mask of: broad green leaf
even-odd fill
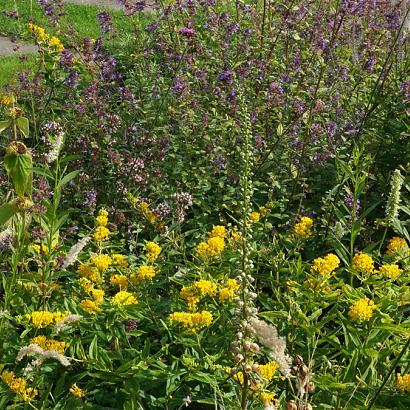
[[[17,213],[17,209],[10,204],[8,203],[7,203],[0,206],[0,226],[4,225],[13,215]]]
[[[80,170],[75,170],[64,176],[61,180],[58,185],[58,187],[60,187],[64,185],[70,181],[71,180],[75,178],[80,172]]]
[[[2,132],[11,126],[12,123],[11,120],[3,120],[5,121],[0,121],[0,133]]]
[[[26,138],[29,136],[29,120],[25,117],[19,117],[21,118],[17,118],[16,123],[17,127]]]

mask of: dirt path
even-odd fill
[[[35,45],[26,43],[16,42],[11,41],[9,37],[4,37],[0,36],[0,56],[22,55],[25,54],[32,54],[37,52],[37,48]]]
[[[85,5],[100,6],[104,6],[117,9],[122,9],[122,6],[115,0],[66,0],[66,3],[71,3]]]

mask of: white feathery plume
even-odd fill
[[[51,151],[47,154],[46,159],[47,162],[50,163],[54,162],[58,157],[62,147],[64,139],[64,132],[59,132],[54,143]]]
[[[90,241],[91,237],[87,236],[83,238],[70,248],[70,249],[64,260],[63,265],[62,263],[62,268],[66,268],[76,262],[78,256],[82,250],[87,244]]]
[[[68,324],[79,320],[83,318],[83,316],[78,314],[70,314],[64,318],[58,322],[57,322],[55,331],[57,335],[59,333],[65,324]]]
[[[267,323],[254,317],[249,319],[248,330],[266,347],[271,350],[270,355],[274,361],[278,364],[281,372],[286,377],[290,375],[291,359],[285,352],[286,350],[286,342],[285,338],[279,336],[277,330],[274,326]]]
[[[17,355],[16,361],[20,361],[26,356],[30,357],[36,355],[40,356],[36,361],[32,363],[37,366],[41,365],[43,361],[49,358],[59,361],[62,365],[66,367],[70,365],[70,359],[67,357],[59,353],[54,350],[45,350],[36,344],[31,343],[27,346],[21,347]]]

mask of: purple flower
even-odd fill
[[[227,82],[225,83],[231,84],[232,82],[233,72],[231,69],[228,69],[221,71],[218,77],[218,81],[219,80],[223,82]]]
[[[97,14],[97,17],[99,21],[101,32],[105,34],[106,33],[110,32],[112,29],[112,18],[110,14],[108,12],[104,11],[102,12]]]
[[[95,208],[96,204],[97,197],[97,193],[94,189],[90,189],[92,190],[87,191],[86,195],[86,199],[84,200],[83,205],[90,208]]]
[[[184,36],[189,38],[195,36],[196,33],[194,29],[190,27],[189,26],[191,25],[188,25],[188,27],[184,27],[179,30],[179,33]]]
[[[352,193],[351,192],[347,192],[349,193],[346,193],[343,199],[344,204],[348,207],[352,209],[353,209],[354,205],[354,197]],[[360,200],[358,199],[356,199],[356,207],[355,207],[357,212],[359,211],[361,207],[360,204]]]

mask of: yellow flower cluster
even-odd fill
[[[95,255],[90,258],[91,263],[101,272],[105,271],[112,263],[113,262],[112,258],[108,255],[104,254],[98,254],[100,255]]]
[[[277,407],[278,403],[278,401],[274,393],[263,391],[259,392],[258,391],[258,396],[265,406],[265,408],[274,408],[273,406]]]
[[[1,376],[2,381],[16,394],[20,395],[25,402],[30,402],[37,396],[38,392],[36,388],[27,387],[27,382],[25,379],[15,376],[14,372],[10,371],[4,371]]]
[[[251,212],[249,216],[250,220],[254,223],[259,222],[261,215],[259,212],[253,211],[255,212]]]
[[[409,249],[408,245],[405,239],[398,237],[394,237],[389,240],[387,247],[387,254],[392,254],[400,252],[404,252],[408,253]]]
[[[216,294],[217,288],[216,284],[208,280],[200,280],[192,283],[190,286],[182,288],[180,294],[181,298],[185,300],[188,306],[189,310],[196,310],[197,306],[201,299],[201,297],[210,296],[215,296]]]
[[[313,220],[309,217],[303,216],[297,224],[295,224],[294,228],[296,235],[302,238],[307,238],[312,235]]]
[[[111,285],[115,286],[119,286],[121,288],[126,289],[128,285],[128,279],[125,275],[121,274],[115,274],[110,277],[110,281]]]
[[[237,241],[242,238],[242,236],[240,232],[238,231],[238,227],[236,226],[234,226],[232,231],[231,238],[233,241]]]
[[[279,368],[278,364],[274,361],[271,361],[266,364],[262,365],[259,366],[259,368],[261,377],[267,380],[267,381],[271,381],[272,380],[274,375],[278,369]]]
[[[104,226],[97,226],[94,232],[93,237],[95,241],[107,241],[109,237],[110,232],[108,228]]]
[[[397,375],[397,384],[399,389],[406,392],[410,392],[410,373],[409,373],[402,375],[400,373],[398,374]]]
[[[97,226],[107,226],[108,222],[108,211],[105,210],[105,209],[101,209],[103,210],[100,210],[96,218],[96,222]]]
[[[115,306],[122,306],[133,305],[138,303],[136,298],[130,293],[125,291],[120,291],[114,295],[111,300],[111,304]]]
[[[355,321],[364,321],[369,320],[373,317],[373,312],[377,307],[372,300],[370,300],[367,298],[360,299],[351,306],[348,313],[350,318]]]
[[[192,333],[196,333],[203,328],[208,327],[212,324],[213,318],[212,314],[208,311],[202,311],[197,313],[179,312],[175,312],[169,315],[170,320],[177,323],[186,331]]]
[[[80,276],[88,279],[95,283],[99,281],[99,272],[97,268],[86,264],[82,264],[78,267],[77,272]]]
[[[69,390],[70,394],[71,394],[76,397],[81,398],[86,396],[86,392],[80,388],[75,384],[73,384],[70,388]]]
[[[113,263],[114,263],[120,267],[124,267],[124,268],[128,266],[128,262],[125,256],[121,254],[113,254],[112,257]]]
[[[47,255],[49,253],[49,249],[47,245],[43,244],[32,244],[31,247],[37,254]]]
[[[152,262],[156,261],[159,256],[160,252],[161,254],[161,249],[159,245],[158,245],[154,242],[150,241],[145,244],[145,248],[147,252],[146,255],[147,259],[151,261]]]
[[[5,95],[0,98],[0,104],[6,106],[10,104],[10,100],[9,96]]]
[[[29,31],[31,31],[35,36],[37,40],[38,41],[44,43],[51,49],[57,51],[62,51],[64,50],[64,46],[58,38],[54,36],[51,36],[45,32],[45,29],[32,23],[29,23],[28,26]]]
[[[321,275],[325,279],[329,279],[333,275],[335,270],[339,267],[340,263],[340,259],[334,254],[330,253],[323,258],[319,257],[314,260],[312,266],[312,271]]]
[[[101,311],[101,305],[104,299],[105,293],[103,290],[94,288],[93,284],[85,284],[84,289],[91,295],[92,299],[84,299],[79,303],[79,307],[85,311],[90,314],[94,314]]]
[[[146,201],[142,201],[131,194],[128,194],[128,197],[132,205],[134,205],[141,213],[146,220],[153,225],[157,229],[161,231],[165,228],[165,223],[159,219],[157,215],[151,210],[149,205]]]
[[[225,226],[217,225],[215,226],[213,226],[213,228],[211,232],[209,234],[210,237],[214,237],[225,238],[228,236],[228,232]]]
[[[30,343],[35,344],[36,344],[43,349],[46,350],[52,351],[53,350],[59,353],[64,354],[65,350],[67,349],[69,345],[65,342],[59,341],[53,339],[49,339],[45,336],[44,335],[40,335],[35,337],[30,340]]]
[[[228,279],[227,283],[225,285],[219,292],[219,301],[223,303],[223,302],[228,301],[232,301],[236,295],[235,293],[240,287],[239,283],[234,279]]]
[[[151,280],[155,277],[156,273],[156,269],[152,266],[146,265],[141,265],[141,266],[137,268],[137,274],[133,277],[133,281],[137,282],[140,281],[147,280]]]
[[[353,260],[353,268],[362,273],[372,274],[374,271],[374,262],[371,256],[368,255],[363,253],[358,254],[354,255]]]
[[[57,323],[65,318],[68,314],[66,313],[59,312],[39,311],[35,311],[30,314],[30,318],[32,323],[35,328],[42,328],[47,326],[53,323]]]
[[[379,273],[385,277],[392,279],[396,279],[400,276],[403,271],[397,264],[384,264],[379,268]]]

